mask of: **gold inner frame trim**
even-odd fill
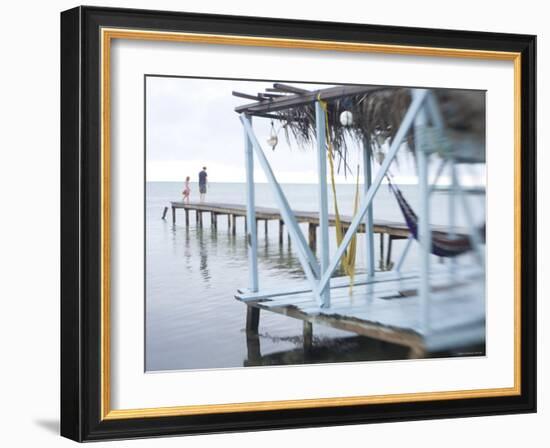
[[[520,325],[521,295],[521,53],[447,48],[295,39],[287,39],[207,34],[148,31],[133,29],[101,28],[101,35],[101,240],[101,374],[101,420],[194,415],[220,413],[311,408],[373,404],[510,396],[521,394],[521,329]],[[444,57],[510,61],[514,62],[514,280],[514,387],[448,391],[326,398],[235,403],[127,409],[111,409],[110,328],[110,117],[110,51],[112,39],[120,39],[263,47],[371,53],[433,57]]]

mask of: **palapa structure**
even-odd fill
[[[237,298],[248,305],[247,330],[257,331],[260,309],[267,309],[304,320],[304,339],[311,341],[311,322],[319,322],[364,334],[401,341],[417,351],[442,349],[483,341],[485,325],[483,280],[484,262],[483,239],[474,222],[456,173],[456,163],[477,163],[485,161],[485,96],[483,92],[355,85],[334,86],[312,91],[293,85],[276,83],[264,92],[253,94],[233,92],[235,96],[254,101],[236,108],[244,129],[247,179],[247,197],[248,249],[250,285],[237,293]],[[413,284],[416,289],[414,315],[404,319],[398,307],[384,314],[382,303],[374,312],[372,299],[380,296],[380,291],[374,286],[381,281],[374,272],[374,254],[372,201],[401,147],[414,152],[418,172],[420,203],[418,216],[408,208],[407,224],[414,225],[406,247],[394,270],[384,281],[401,283],[411,273],[401,273],[401,267],[414,239],[419,242],[420,260]],[[429,221],[431,188],[447,164],[451,168],[452,182],[450,200],[448,246],[452,246],[455,233],[455,196],[468,220],[469,249],[474,252],[479,267],[467,273],[475,277],[476,290],[470,293],[460,322],[434,325],[431,315],[441,314],[440,307],[449,300],[432,301],[434,275],[441,270],[430,265],[430,254],[434,252],[434,241]],[[303,146],[315,146],[318,175],[319,224],[319,261],[309,248],[272,169],[253,130],[252,117],[267,118],[280,123],[287,136]],[[275,195],[276,200],[308,282],[307,288],[282,289],[278,291],[261,291],[258,282],[253,157],[257,158]],[[348,228],[338,241],[338,247],[331,258],[329,251],[327,185],[327,162],[337,159],[339,169],[348,170],[348,143],[351,139],[363,147],[363,189],[357,210]],[[366,229],[367,276],[357,280],[353,275],[332,279],[333,274],[355,243],[355,234],[363,222]],[[367,310],[356,303],[352,306],[342,297],[341,288],[357,284],[367,285],[358,291],[370,304]],[[428,162],[433,153],[440,155],[436,179],[431,183],[428,178]],[[374,151],[384,146],[388,148],[374,177],[371,166]],[[459,279],[458,267],[451,263],[451,272],[446,267],[445,274]],[[415,334],[410,339],[402,334]],[[269,142],[275,149],[275,139]]]

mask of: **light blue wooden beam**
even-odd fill
[[[419,189],[418,241],[420,246],[420,254],[419,258],[420,266],[420,281],[419,288],[420,310],[420,321],[424,334],[429,333],[430,325],[430,259],[432,242],[431,238],[430,217],[430,192],[428,166],[429,151],[433,148],[428,148],[429,143],[427,137],[428,116],[426,112],[427,107],[421,107],[414,118],[414,134],[415,152],[417,165]],[[419,93],[413,90],[413,99],[418,97]]]
[[[375,273],[374,249],[373,210],[373,203],[371,202],[367,209],[365,221],[366,249],[367,260],[366,258],[367,275],[372,277]],[[372,147],[371,148],[370,138],[363,141],[363,159],[364,181],[364,194],[366,195],[372,183]]]
[[[317,147],[318,187],[319,211],[319,230],[320,234],[319,243],[320,274],[322,275],[328,267],[329,263],[329,234],[327,184],[327,149],[325,112],[319,101],[315,102],[316,122]],[[328,308],[330,305],[330,280],[324,289],[320,293],[323,307]]]
[[[257,292],[259,287],[257,257],[257,235],[255,211],[255,197],[254,174],[254,166],[252,145],[245,130],[244,134],[245,144],[245,157],[246,179],[247,213],[246,217],[247,221],[247,248],[248,254],[249,286],[250,292]],[[251,117],[245,115],[243,119],[251,126]]]
[[[277,204],[292,241],[296,246],[297,254],[305,274],[312,288],[319,301],[321,300],[318,294],[318,285],[319,267],[317,262],[307,244],[283,192],[259,143],[248,120],[241,114],[240,119],[255,152],[258,160],[274,193]]]
[[[430,187],[429,192],[431,195],[436,189],[436,185],[448,161],[448,159],[441,159],[437,170],[433,180],[431,183]]]
[[[397,272],[400,272],[403,264],[407,256],[414,239],[414,238],[411,233],[407,239],[406,244],[406,245],[402,253],[401,254],[399,259],[394,270]]]
[[[337,267],[351,240],[364,218],[366,212],[379,188],[382,181],[390,165],[394,159],[405,137],[412,125],[415,116],[422,105],[427,94],[427,90],[423,89],[412,89],[420,92],[413,99],[391,144],[388,153],[380,167],[371,186],[363,197],[359,208],[350,225],[327,270],[323,275],[319,283],[319,289],[324,288],[333,273]]]

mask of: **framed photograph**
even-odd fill
[[[536,283],[535,36],[88,7],[79,7],[61,13],[61,315],[61,434],[76,441],[536,412]]]

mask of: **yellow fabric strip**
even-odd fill
[[[329,164],[331,180],[331,185],[333,196],[336,226],[336,236],[337,244],[340,245],[344,236],[344,230],[341,222],[341,218],[338,206],[335,178],[334,160],[334,155],[333,150],[328,122],[328,113],[327,102],[318,99],[325,113],[325,122]],[[349,293],[352,294],[354,277],[355,277],[356,252],[357,244],[357,236],[355,232],[350,243],[341,260],[341,265],[344,271],[350,278],[350,288]],[[359,201],[359,165],[357,165],[357,173],[356,188],[354,202],[354,217],[357,212]]]

